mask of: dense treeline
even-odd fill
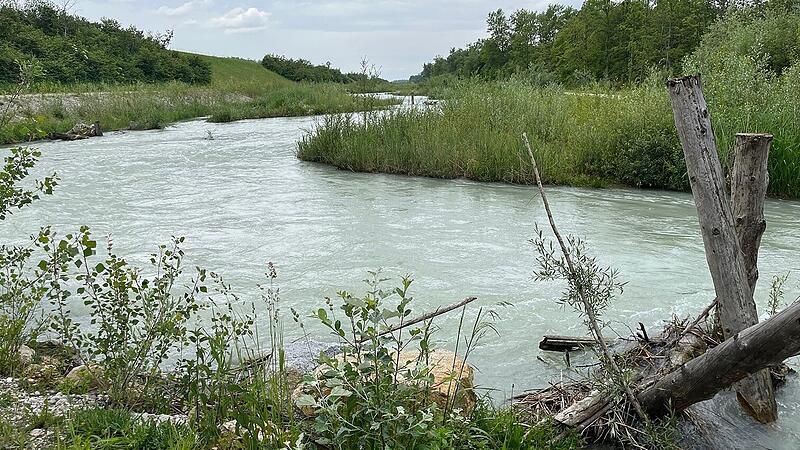
[[[304,82],[328,82],[348,84],[353,83],[369,84],[388,83],[388,81],[379,78],[376,68],[370,66],[366,60],[362,62],[362,73],[343,73],[328,62],[324,65],[316,65],[305,59],[293,59],[278,55],[268,54],[263,57],[262,65],[267,69],[293,81]]]
[[[281,75],[290,80],[297,81],[326,82],[344,83],[352,81],[348,76],[344,74],[338,69],[331,67],[330,61],[324,65],[314,65],[310,61],[302,59],[293,59],[278,55],[268,54],[263,57],[262,64],[265,68]]]
[[[454,75],[462,78],[474,76],[490,79],[503,79],[515,74],[525,74],[544,84],[555,81],[571,85],[579,85],[603,79],[617,84],[641,81],[655,68],[674,74],[680,72],[684,58],[693,52],[710,26],[722,15],[746,9],[753,14],[764,14],[770,11],[790,11],[797,8],[798,0],[772,0],[755,4],[732,3],[727,0],[587,0],[580,9],[559,5],[551,5],[543,12],[519,10],[508,16],[502,9],[490,13],[487,22],[489,36],[461,49],[453,49],[447,58],[440,57],[425,65],[419,79],[427,79],[440,75]]]
[[[166,49],[171,37],[171,32],[161,35],[148,34],[134,27],[123,28],[118,22],[108,19],[95,23],[67,12],[45,1],[31,1],[20,4],[0,2],[0,83],[17,83],[18,75],[17,61],[33,58],[40,66],[47,81],[63,83],[92,82],[126,83],[137,82],[156,82],[177,80],[189,83],[208,83],[211,79],[211,70],[208,64],[196,57]]]

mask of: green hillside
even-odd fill
[[[211,56],[181,52],[191,56],[197,56],[211,67],[212,71],[212,84],[217,85],[225,85],[238,84],[244,82],[255,83],[263,86],[280,87],[286,86],[293,83],[293,82],[265,68],[259,63],[255,61],[240,58]]]

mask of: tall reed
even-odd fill
[[[488,82],[466,81],[456,85],[441,106],[371,115],[365,120],[351,116],[327,117],[298,143],[298,157],[356,171],[393,173],[448,178],[462,177],[482,181],[497,181],[528,184],[533,182],[530,164],[523,156],[519,135],[528,131],[545,183],[598,186],[618,185],[679,190],[689,189],[685,166],[662,76],[654,75],[643,84],[622,90],[611,90],[599,87],[579,92],[566,92],[558,86],[539,88],[521,81]],[[770,189],[771,195],[800,197],[800,117],[797,99],[800,88],[800,71],[796,68],[769,84],[758,103],[743,107],[733,92],[711,89],[708,94],[721,154],[728,169],[732,166],[731,153],[734,133],[748,131],[773,132],[776,137],[770,163],[772,178]]]

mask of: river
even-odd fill
[[[5,242],[20,242],[47,223],[63,234],[88,224],[97,238],[111,233],[117,253],[143,265],[158,243],[167,243],[172,235],[186,236],[187,263],[219,272],[245,302],[257,300],[256,284],[264,282],[265,263],[272,260],[278,268],[282,304],[307,313],[341,289],[362,293],[367,272],[378,268],[395,281],[408,272],[414,276],[415,311],[420,312],[473,295],[480,298],[467,309],[468,319],[480,308],[497,310],[497,336],[489,335],[472,356],[477,382],[499,400],[527,388],[544,387],[565,369],[560,355],[541,354],[536,345],[544,334],[584,334],[576,314],[557,305],[561,284],[534,282],[535,254],[530,243],[535,223],[546,224],[543,208],[532,187],[347,172],[295,159],[295,143],[318,119],[306,117],[242,121],[228,124],[187,121],[159,131],[108,133],[105,137],[76,142],[51,142],[35,144],[44,153],[35,175],[57,170],[61,180],[56,192],[4,221],[0,235]],[[604,264],[616,267],[627,286],[605,315],[611,326],[607,333],[625,335],[641,321],[654,334],[662,318],[698,313],[714,296],[691,194],[659,191],[549,187],[548,192],[560,230],[584,237],[591,251]],[[763,239],[757,300],[763,311],[771,276],[793,271],[786,288],[788,302],[800,295],[800,202],[769,200],[765,209],[768,227]],[[748,429],[746,435],[773,449],[800,447],[800,381],[794,379],[778,394],[782,418],[778,425]],[[450,345],[457,326],[458,313],[437,320],[441,345]],[[729,398],[723,398],[727,418],[735,422],[739,415]],[[299,334],[291,320],[287,320],[287,341]],[[574,363],[587,357],[573,356]]]

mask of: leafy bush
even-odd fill
[[[324,82],[345,83],[353,81],[349,77],[345,75],[338,69],[331,67],[330,63],[323,65],[314,65],[309,61],[301,59],[293,59],[283,56],[268,54],[263,57],[261,64],[267,69],[279,74],[288,79],[294,81]]]
[[[401,286],[391,291],[382,291],[374,273],[370,291],[362,298],[356,298],[346,292],[340,292],[342,318],[338,319],[332,303],[316,312],[316,318],[346,344],[343,353],[335,358],[320,356],[322,367],[305,381],[305,388],[312,393],[303,395],[298,402],[301,406],[314,407],[316,418],[316,443],[342,449],[353,448],[418,448],[433,437],[434,428],[444,417],[435,403],[428,401],[427,388],[434,380],[426,365],[429,354],[429,325],[393,333],[381,334],[409,317],[411,310],[407,307],[411,300],[407,292],[412,280],[405,278]],[[414,342],[420,352],[414,360],[401,359],[401,353]],[[387,304],[395,295],[398,301],[395,307]],[[407,333],[407,339],[402,338],[403,333]]]
[[[20,367],[19,351],[22,346],[35,339],[41,328],[41,323],[34,323],[42,300],[48,295],[49,289],[45,275],[45,266],[33,267],[29,263],[33,254],[33,246],[47,239],[50,233],[49,229],[44,229],[33,239],[34,245],[27,247],[0,245],[0,374],[12,374]],[[55,174],[33,182],[33,187],[26,187],[21,184],[28,176],[41,155],[38,151],[21,147],[10,148],[8,155],[4,157],[4,164],[0,170],[0,221],[4,220],[14,211],[29,205],[39,198],[40,194],[51,194],[58,181]],[[29,83],[32,69],[28,64],[17,64],[23,72],[23,79],[17,84],[16,96]],[[0,127],[4,126],[15,111],[6,108],[0,116]]]
[[[704,90],[712,117],[719,151],[724,166],[729,170],[733,167],[735,133],[769,133],[774,135],[769,161],[770,184],[769,193],[783,196],[800,197],[800,89],[800,13],[777,10],[755,15],[732,14],[716,24],[704,38],[699,48],[686,62],[687,71],[703,74]]]
[[[34,244],[28,247],[12,246],[0,246],[0,373],[5,375],[14,374],[20,367],[19,351],[21,347],[35,341],[37,337],[45,328],[44,314],[41,308],[42,303],[47,299],[50,292],[50,287],[46,265],[33,266],[32,262],[35,246],[50,238],[50,229],[43,229],[34,239]],[[42,320],[36,320],[40,314]]]
[[[162,365],[178,347],[188,342],[187,325],[203,307],[200,297],[209,289],[203,282],[211,275],[199,268],[188,288],[180,292],[175,292],[181,279],[183,252],[179,247],[183,238],[175,238],[171,247],[162,246],[150,257],[155,274],[150,278],[142,276],[140,270],[116,255],[109,240],[106,259],[95,263],[97,242],[93,240],[87,227],[82,227],[79,233],[43,242],[43,248],[50,256],[50,269],[59,274],[53,281],[54,289],[52,296],[57,315],[51,326],[69,347],[75,348],[91,376],[107,389],[113,404],[131,406],[150,399],[162,375]],[[89,321],[85,323],[73,320],[70,307],[77,300],[88,308]],[[68,289],[77,284],[75,300]]]

